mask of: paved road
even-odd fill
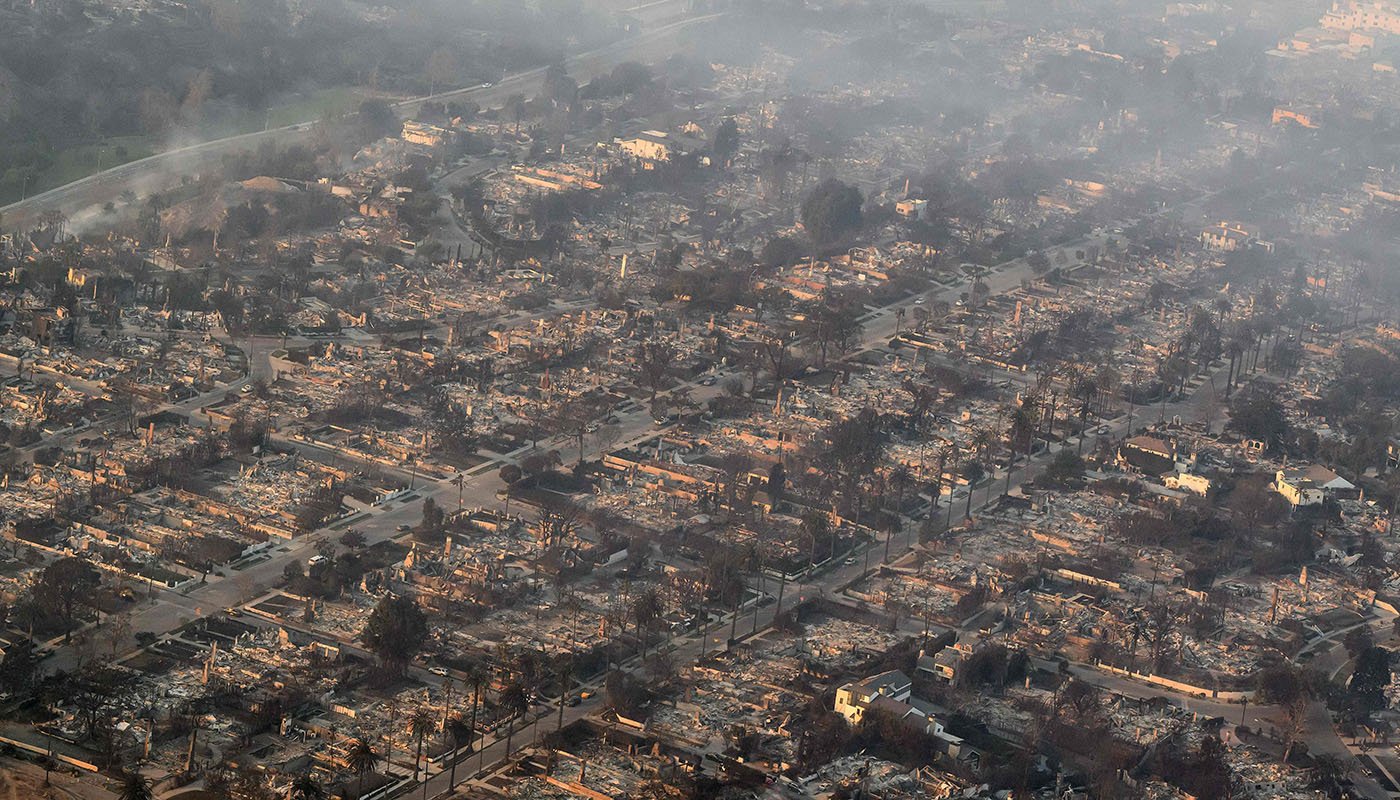
[[[166,632],[196,617],[246,603],[280,582],[283,568],[292,558],[304,561],[315,552],[316,544],[338,531],[326,530],[290,541],[272,552],[272,557],[225,577],[214,576],[184,593],[160,589],[153,600],[143,602],[131,612],[131,640],[117,647],[124,650],[135,646],[134,634],[141,631]],[[425,481],[407,502],[392,502],[353,523],[371,544],[398,536],[400,525],[416,525],[421,519],[421,500],[431,496],[444,508],[456,508],[459,489],[447,480]],[[496,494],[503,486],[496,467],[513,462],[519,453],[494,460],[468,472],[461,491],[463,507],[500,507]],[[864,329],[863,346],[850,356],[883,346],[893,334],[896,324],[894,309],[913,305],[913,297],[876,310]],[[1034,273],[1024,259],[1016,259],[992,268],[984,279],[993,295],[1014,289]],[[621,416],[618,440],[607,448],[623,447],[649,438],[664,429],[656,427],[644,408]],[[859,576],[861,565],[844,565],[811,583],[787,587],[800,597],[808,593],[830,592]],[[721,381],[710,387],[691,382],[676,388],[685,390],[700,404],[719,394]],[[955,301],[970,281],[932,290],[924,295],[926,301]],[[80,657],[81,647],[60,648],[47,662],[53,667],[72,667]],[[234,385],[170,407],[191,412],[238,386]],[[540,443],[543,448],[569,453],[575,443],[566,436]],[[996,474],[989,481],[981,503],[974,503],[975,509],[990,501],[999,481]],[[586,442],[585,456],[597,457],[603,449],[600,441]],[[582,716],[593,709],[593,704],[582,704],[566,712],[566,721],[570,715]],[[265,358],[249,357],[255,376],[266,369]],[[1033,464],[1028,474],[1022,467],[1016,470],[1024,481],[1034,476],[1040,467]],[[273,340],[259,340],[251,345],[265,355]],[[760,624],[767,624],[771,609],[760,616]]]
[[[817,596],[835,596],[839,589],[860,578],[865,572],[865,559],[858,552],[850,563],[838,560],[835,567],[809,579],[788,584],[784,590],[784,606]],[[893,335],[896,325],[895,308],[912,306],[916,298],[908,298],[877,310],[864,328],[862,345],[849,358],[882,345]],[[1032,277],[1033,272],[1024,259],[1015,259],[995,267],[984,279],[993,295],[1019,288],[1023,279]],[[1211,404],[1205,394],[1213,395],[1213,385],[1208,381],[1186,400],[1168,404],[1172,412],[1190,420],[1202,417]],[[698,636],[692,636],[677,641],[673,657],[676,663],[690,663],[699,657],[702,645]],[[564,710],[565,726],[602,708],[601,696]],[[929,291],[924,295],[925,301],[956,300],[969,282]],[[708,652],[721,649],[728,635],[729,623],[727,619],[720,623],[703,644]],[[507,757],[504,741],[492,741],[485,750],[485,762],[489,767]],[[430,798],[448,794],[447,775],[444,771],[431,777],[427,788]],[[1045,453],[1029,466],[1015,469],[1022,481],[1031,479],[1040,472],[1049,457]],[[775,603],[770,604],[757,610],[758,630],[767,628],[778,610]],[[994,475],[981,502],[973,502],[974,511],[999,498],[992,491],[1000,483]],[[753,611],[741,615],[737,628],[741,636],[754,628]],[[716,394],[716,387],[690,386],[700,401]],[[1126,428],[1126,418],[1110,424],[1111,435],[1122,435]],[[891,559],[901,556],[908,548],[896,540],[897,546],[891,548]],[[1192,709],[1218,716],[1222,708],[1212,709],[1202,700],[1202,706]],[[871,544],[873,561],[883,554],[883,543]],[[557,723],[557,715],[545,713],[542,718],[547,725]],[[1090,237],[1065,247],[1079,246],[1104,237]],[[528,743],[527,737],[516,736],[516,749]],[[459,768],[458,781],[467,781],[467,774]],[[767,591],[771,597],[776,588],[769,584]],[[1195,698],[1182,698],[1185,703],[1195,702]],[[940,516],[936,509],[932,512],[936,520]],[[1063,446],[1074,446],[1073,440]],[[628,430],[636,435],[636,427]]]
[[[197,616],[248,602],[279,582],[287,560],[312,555],[316,544],[335,532],[324,530],[274,549],[272,558],[239,571],[236,576],[213,579],[184,593],[161,590],[152,600],[142,602],[131,614],[133,636],[136,631],[166,632]],[[354,523],[371,544],[399,535],[398,526],[416,524],[421,518],[421,500],[431,496],[446,509],[456,507],[458,488],[446,480],[424,482],[407,502],[392,502]],[[785,605],[819,594],[831,594],[863,574],[863,558],[803,581],[790,584],[785,589]],[[503,487],[496,468],[515,459],[506,455],[468,472],[461,491],[463,506],[499,506],[495,493]],[[861,352],[882,346],[892,336],[897,324],[895,309],[914,305],[913,297],[874,311],[866,324]],[[1034,274],[1023,258],[996,266],[983,278],[993,295],[1012,290]],[[658,432],[645,409],[622,416],[619,440],[608,447],[621,447],[649,438]],[[1214,384],[1209,382],[1183,402],[1171,403],[1171,414],[1195,421],[1214,411]],[[703,644],[697,635],[676,640],[673,656],[679,664],[698,659]],[[1235,707],[1178,695],[1178,702],[1202,713],[1225,716]],[[566,725],[600,709],[600,696],[563,710]],[[957,299],[969,281],[926,292],[924,301]],[[503,738],[489,742],[483,762],[489,767],[507,756]],[[78,647],[61,648],[48,662],[54,667],[70,667],[76,662]],[[697,402],[704,402],[719,393],[719,386],[683,385]],[[430,797],[448,792],[446,770],[432,776],[427,787]],[[229,390],[224,389],[172,406],[193,410]],[[1018,468],[1018,482],[1034,478],[1047,458],[1043,455],[1026,468]],[[721,647],[729,627],[721,623],[704,646],[712,650]],[[974,510],[993,500],[1000,477],[992,475],[981,503],[974,502]],[[760,630],[770,624],[777,609],[772,604],[757,611]],[[1109,684],[1126,692],[1143,690],[1141,684],[1118,678]],[[568,452],[573,442],[566,436],[540,445]],[[513,740],[516,748],[528,743],[536,731],[525,730]],[[603,448],[595,441],[585,446],[585,455],[595,458]],[[1114,436],[1125,433],[1126,419],[1109,424]],[[265,359],[250,358],[255,374],[266,369]],[[1319,734],[1318,752],[1334,752],[1324,736]],[[542,714],[547,724],[557,724],[557,710]],[[753,621],[747,617],[739,623],[741,632],[753,627]],[[1072,247],[1104,239],[1091,237],[1065,246]],[[1323,730],[1341,747],[1328,721]],[[1153,686],[1145,696],[1159,696],[1167,693]],[[1095,671],[1092,677],[1103,686],[1104,676]],[[459,782],[472,771],[459,768]],[[902,545],[891,553],[896,557],[906,551]],[[467,760],[468,764],[482,760],[480,755]],[[1265,711],[1255,710],[1253,720]]]

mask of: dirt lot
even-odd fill
[[[54,772],[50,777],[51,785],[45,787],[43,770],[31,763],[0,757],[0,800],[91,800],[108,800],[117,796],[96,784],[103,779],[90,775],[84,775],[79,778],[69,772]]]

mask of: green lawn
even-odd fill
[[[28,196],[69,183],[105,169],[150,156],[154,152],[148,138],[140,136],[114,138],[71,146],[55,153],[52,164],[27,183],[27,188],[18,180],[0,181],[0,204],[6,204],[20,200],[22,193]]]
[[[279,127],[309,121],[319,120],[327,116],[341,115],[354,111],[370,94],[360,89],[351,87],[339,87],[312,93],[297,102],[273,107],[270,111],[270,126]]]
[[[267,128],[277,128],[305,122],[317,121],[328,116],[342,115],[355,110],[363,100],[373,96],[371,92],[355,87],[337,87],[311,92],[301,93],[289,102],[271,107],[265,112],[247,112],[233,121],[232,130],[219,135],[256,132]]]
[[[61,151],[56,155],[54,165],[40,176],[41,190],[68,183],[99,171],[150,156],[154,153],[148,138],[143,136],[131,136],[114,138],[95,143],[80,145]]]
[[[153,155],[157,151],[150,138],[143,136],[128,136],[75,145],[57,152],[52,165],[28,182],[27,190],[17,173],[0,177],[0,206],[20,200],[22,194],[28,196],[69,183],[105,169]],[[264,112],[247,112],[214,129],[206,130],[202,138],[213,139],[236,134],[260,131],[267,127],[276,128],[353,112],[363,101],[377,93],[354,87],[338,87],[298,94],[289,102],[275,106]]]

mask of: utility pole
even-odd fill
[[[567,657],[563,671],[563,678],[559,703],[558,722],[556,731],[562,730],[564,718],[564,712],[565,706],[570,694],[572,678],[572,655]]]
[[[737,624],[740,612],[740,608],[742,597],[742,591],[736,595],[732,611],[730,635],[725,647],[726,652],[730,651],[736,635]]]
[[[1129,407],[1127,419],[1127,427],[1125,435],[1131,437],[1133,429],[1132,422],[1135,405],[1136,388],[1137,382],[1138,370],[1136,367],[1131,374],[1129,389]]]

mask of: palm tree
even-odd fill
[[[409,730],[411,735],[417,739],[417,748],[414,767],[415,768],[414,777],[416,783],[419,779],[419,771],[422,760],[424,745],[426,736],[432,732],[436,726],[435,715],[426,708],[420,708],[413,713],[409,720]]]
[[[346,762],[349,767],[358,777],[356,797],[363,795],[363,783],[366,776],[375,771],[379,763],[379,757],[370,744],[363,738],[355,738],[346,753]]]
[[[998,437],[990,428],[984,427],[976,429],[971,440],[971,444],[978,461],[986,461],[988,452],[992,444],[996,442]]]
[[[392,770],[392,760],[394,741],[394,735],[399,714],[402,709],[397,699],[391,696],[386,703],[386,709],[389,718],[387,744],[386,754],[384,760],[386,772]]]
[[[1230,313],[1233,309],[1233,305],[1228,296],[1222,295],[1215,299],[1214,303],[1214,307],[1217,317],[1217,327],[1223,327],[1226,315]]]
[[[453,748],[451,756],[449,783],[449,790],[455,788],[458,757],[463,743],[470,743],[474,733],[473,728],[464,721],[461,716],[455,714],[447,721],[446,732],[452,742]]]
[[[137,772],[133,771],[126,775],[119,796],[120,800],[154,800],[154,794],[151,780]]]
[[[288,796],[288,800],[326,800],[328,796],[327,791],[317,779],[308,773],[302,775],[295,779],[291,785]]]
[[[1251,343],[1246,334],[1240,330],[1236,330],[1230,337],[1226,345],[1226,351],[1230,358],[1230,362],[1225,391],[1225,396],[1228,397],[1243,371],[1244,363],[1243,357],[1250,349]]]
[[[474,736],[476,731],[482,691],[484,685],[488,682],[490,675],[486,666],[478,660],[473,660],[466,670],[466,681],[473,686],[473,697],[471,717],[469,728],[470,735]],[[485,735],[483,731],[481,750],[484,751]]]
[[[512,750],[512,742],[516,719],[528,712],[529,702],[523,687],[518,682],[514,681],[503,689],[497,699],[498,707],[508,715],[508,728],[506,744],[506,755],[508,758]]]

